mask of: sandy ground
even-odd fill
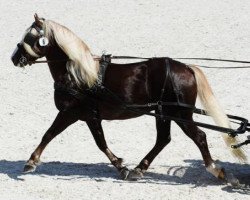
[[[176,125],[172,126],[172,142],[159,154],[142,180],[135,182],[124,181],[120,180],[117,172],[109,163],[108,159],[99,151],[85,123],[78,122],[70,127],[50,143],[42,156],[43,163],[34,174],[22,174],[22,169],[25,163],[45,132],[51,124],[57,113],[53,100],[53,81],[46,64],[38,64],[22,70],[14,67],[10,60],[10,56],[25,30],[33,21],[33,15],[36,11],[42,17],[55,20],[68,27],[84,40],[95,54],[101,54],[103,49],[115,55],[158,56],[181,57],[209,57],[250,60],[250,33],[249,13],[250,1],[246,0],[237,1],[223,0],[219,1],[213,0],[207,1],[203,0],[183,1],[178,0],[134,1],[121,1],[109,0],[103,1],[91,0],[79,1],[69,0],[51,1],[47,0],[41,1],[36,0],[18,1],[0,1],[0,25],[1,29],[0,40],[0,65],[1,69],[0,78],[0,134],[0,199],[108,199],[231,199],[250,199],[250,168],[248,164],[243,165],[230,155],[218,133],[211,131],[206,131],[211,153],[227,171],[234,173],[241,183],[245,185],[245,189],[235,189],[216,179],[206,171],[202,163],[201,155],[194,143],[182,133]],[[105,134],[109,147],[119,156],[125,158],[125,164],[130,168],[135,167],[151,148],[154,144],[156,135],[154,118],[144,116],[139,118],[123,121],[117,121],[103,122]],[[249,107],[250,87],[249,69],[233,70],[226,70],[204,69],[214,91],[227,113],[239,115],[250,119]],[[219,65],[218,64],[203,62],[199,64]],[[250,155],[249,145],[245,151]],[[209,120],[195,117],[205,122]]]

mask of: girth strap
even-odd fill
[[[177,106],[194,110],[196,109],[195,106],[188,104],[180,102],[179,95],[179,91],[176,86],[171,73],[171,69],[170,62],[168,62],[172,60],[171,58],[165,58],[166,70],[166,75],[163,86],[161,92],[160,98],[158,102],[156,103],[147,104],[150,105],[152,108],[152,106],[156,106],[158,107],[158,111],[159,113],[162,117],[162,119],[164,115],[163,112],[163,106]],[[165,102],[163,99],[164,96],[166,91],[166,88],[168,80],[170,80],[170,82],[176,97],[176,102]]]
[[[160,100],[158,100],[162,102],[163,100],[163,96],[164,96],[167,84],[167,81],[169,77],[172,83],[172,78],[170,72],[170,66],[169,59],[171,58],[167,58],[165,59],[166,69],[166,74],[163,86],[161,92]]]

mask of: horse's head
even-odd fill
[[[16,48],[13,53],[11,57],[11,59],[15,66],[23,67],[32,62],[46,55],[47,50],[49,42],[47,38],[44,36],[44,32],[43,27],[44,20],[43,18],[39,18],[37,14],[34,15],[35,19],[35,22],[26,30],[22,40],[18,43]]]
[[[29,64],[35,63],[34,61],[40,58],[45,56],[50,59],[50,67],[54,67],[53,61],[63,61],[59,64],[63,65],[60,70],[67,70],[72,76],[78,86],[86,84],[90,87],[94,85],[98,78],[99,62],[94,60],[88,47],[84,42],[71,31],[67,28],[53,21],[40,18],[35,13],[35,20],[33,24],[26,30],[22,40],[17,45],[17,47],[13,53],[11,58],[15,66],[23,67]]]

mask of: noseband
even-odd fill
[[[31,56],[28,54],[21,43],[19,43],[18,42],[17,47],[19,49],[20,55],[19,62],[22,66],[23,65],[29,64],[29,60]]]

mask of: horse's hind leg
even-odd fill
[[[129,172],[127,168],[122,165],[122,162],[123,160],[114,155],[108,147],[106,143],[102,127],[101,122],[102,121],[96,120],[91,120],[86,122],[94,138],[97,145],[101,151],[105,153],[105,154],[111,162],[118,170],[120,173],[122,179],[126,179]]]
[[[177,123],[187,136],[192,139],[199,149],[202,155],[207,171],[214,175],[215,177],[223,179],[225,178],[225,173],[223,168],[216,164],[215,163],[211,157],[208,147],[206,138],[206,134],[195,125],[191,123],[190,124],[186,123],[181,123],[179,122]],[[189,112],[182,113],[182,118],[191,121],[193,121],[192,116],[193,113],[191,111]]]
[[[32,154],[30,158],[25,165],[24,170],[25,173],[34,171],[36,168],[36,167],[40,162],[40,157],[43,151],[47,145],[50,141],[64,130],[70,125],[77,121],[78,119],[76,115],[70,112],[66,112],[60,111],[62,112],[59,112],[56,118],[51,126],[44,135],[41,142]]]
[[[156,142],[154,146],[148,154],[144,157],[140,163],[135,169],[131,171],[128,177],[130,179],[136,179],[142,177],[144,172],[146,171],[154,159],[161,151],[171,140],[170,131],[171,126],[171,122],[170,120],[166,120],[156,119],[156,123],[157,135]]]

